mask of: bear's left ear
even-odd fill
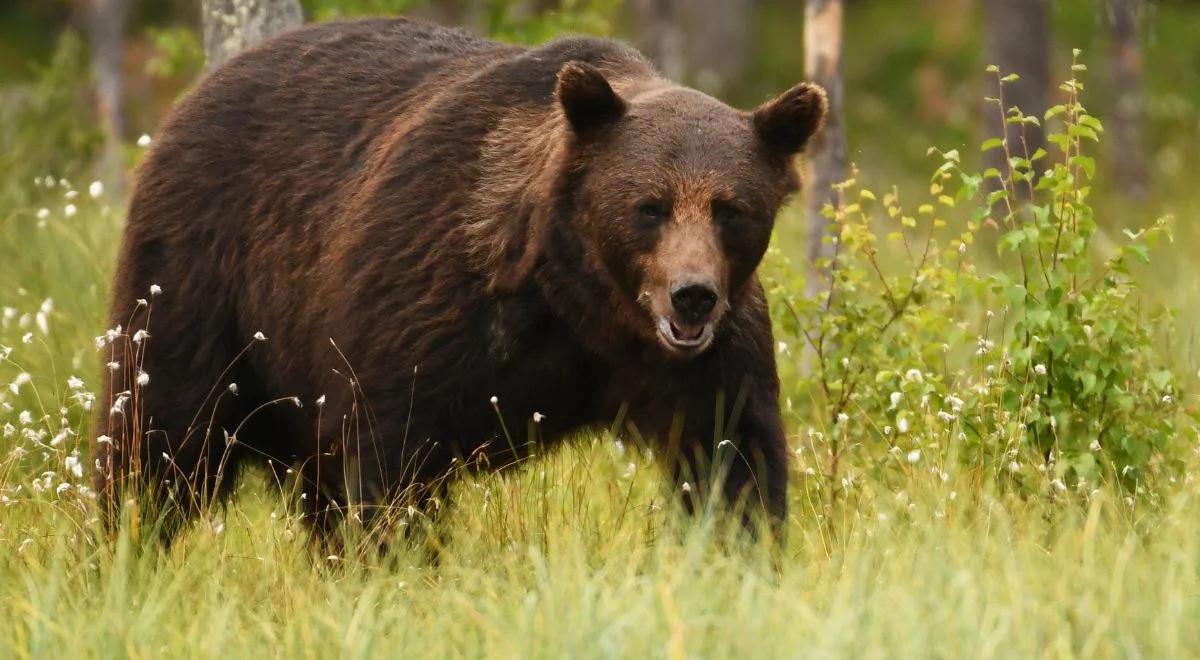
[[[818,85],[810,83],[800,83],[777,97],[759,106],[753,113],[753,123],[762,139],[772,149],[787,156],[801,152],[810,138],[820,130],[827,112],[828,101],[825,90]]]
[[[614,121],[622,116],[627,108],[625,102],[612,88],[601,72],[591,65],[580,61],[572,61],[564,64],[558,73],[555,94],[567,120],[577,134],[583,134],[597,127]]]

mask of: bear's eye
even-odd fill
[[[737,224],[746,214],[742,208],[735,203],[724,201],[715,201],[712,206],[712,212],[714,221],[721,226],[728,226]]]
[[[644,202],[637,207],[635,221],[639,226],[647,228],[654,228],[665,222],[669,216],[669,211],[665,204],[658,202],[650,201],[652,202]]]

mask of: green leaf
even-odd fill
[[[982,152],[987,152],[993,149],[1003,147],[1004,143],[1004,140],[1000,138],[992,138],[983,142],[981,149]]]
[[[1134,243],[1125,246],[1122,250],[1134,254],[1141,262],[1146,264],[1150,263],[1149,249],[1147,245]]]
[[[1047,136],[1047,141],[1059,147],[1061,151],[1066,152],[1069,150],[1070,143],[1070,139],[1067,135],[1056,133]]]
[[[1087,138],[1098,143],[1099,138],[1095,130],[1085,125],[1073,125],[1068,128],[1068,135],[1073,136],[1079,136]]]
[[[1024,232],[1020,230],[1013,230],[1003,235],[999,241],[998,246],[1001,252],[1008,251],[1016,251],[1024,241],[1026,237]]]
[[[1078,375],[1080,382],[1083,387],[1082,393],[1085,394],[1090,393],[1095,387],[1097,382],[1097,378],[1095,374],[1090,372],[1083,372]]]
[[[1072,161],[1083,170],[1089,180],[1094,178],[1096,167],[1094,158],[1080,155],[1072,158]]]
[[[1048,224],[1050,209],[1047,205],[1029,205],[1028,207],[1033,214],[1039,226],[1044,226]]]
[[[1048,109],[1044,115],[1044,119],[1048,120],[1060,114],[1066,113],[1067,107],[1063,104],[1057,104]]]
[[[1100,120],[1090,115],[1081,115],[1078,120],[1080,124],[1087,126],[1098,132],[1103,132],[1104,130],[1103,126]]]
[[[1159,391],[1164,390],[1170,385],[1174,377],[1170,371],[1166,370],[1161,370],[1150,373],[1150,380]]]

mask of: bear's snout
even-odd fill
[[[705,351],[711,344],[722,298],[717,284],[710,279],[697,276],[677,278],[668,289],[669,308],[657,318],[656,327],[659,339],[669,354],[678,357],[691,357]]]
[[[707,320],[719,297],[714,285],[707,282],[693,282],[679,284],[672,288],[671,295],[672,306],[678,318],[682,321],[689,324],[700,324]]]

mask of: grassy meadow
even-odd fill
[[[651,455],[608,435],[589,435],[507,473],[462,479],[440,519],[436,562],[419,540],[397,542],[383,557],[352,544],[332,555],[312,549],[288,486],[251,472],[230,505],[209,511],[166,551],[126,528],[116,540],[104,537],[90,489],[89,424],[112,403],[98,400],[107,288],[122,225],[123,192],[96,182],[89,158],[98,142],[78,99],[79,46],[66,41],[32,85],[0,109],[0,657],[707,657],[955,658],[1192,657],[1200,654],[1200,401],[1196,326],[1200,322],[1199,193],[1190,174],[1200,112],[1177,98],[1164,158],[1154,198],[1134,204],[1107,190],[1103,126],[1106,108],[1066,82],[1060,115],[1042,120],[1061,141],[993,176],[976,171],[981,147],[954,134],[902,123],[901,153],[872,158],[885,147],[863,137],[876,126],[865,113],[850,115],[852,158],[863,163],[830,212],[841,242],[830,300],[805,296],[802,204],[784,209],[763,274],[771,294],[793,462],[790,514],[784,550],[730,536],[718,520],[683,518]],[[1088,52],[1060,77],[1087,81]],[[1189,23],[1164,21],[1161,50]],[[129,141],[123,157],[135,164],[148,141]],[[1008,195],[989,198],[989,180]],[[1027,183],[1033,202],[1017,201]]]

